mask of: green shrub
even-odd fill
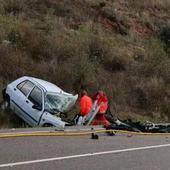
[[[0,45],[0,64],[1,62],[0,72],[3,78],[3,79],[8,80],[12,80],[17,78],[21,76],[22,75],[26,74],[26,72],[27,68],[31,68],[29,59],[20,52],[13,48],[9,46],[4,45]]]
[[[130,0],[126,2],[128,5],[130,7],[135,10],[139,11],[140,10],[149,9],[149,8],[151,9],[156,8],[160,9],[159,8],[163,9],[168,10],[170,6],[170,4],[169,0],[146,0],[144,4],[142,1],[138,1]]]
[[[17,128],[22,127],[24,123],[23,120],[22,120],[15,114],[11,111],[9,110],[0,110],[0,128]]]
[[[5,2],[4,0],[3,6],[5,13],[12,15],[17,15],[21,12],[24,7],[25,2],[27,2],[25,0],[19,1],[21,0],[6,0]]]
[[[162,67],[161,69],[162,64],[161,63],[165,61],[166,59],[167,61],[167,55],[164,49],[163,43],[157,39],[151,39],[144,45],[146,46],[145,51],[146,49],[145,53],[146,57],[145,55],[144,67],[143,71],[145,75],[149,76],[154,74],[159,76],[160,74],[160,70],[165,68]]]
[[[0,127],[7,126],[9,126],[6,124],[9,124],[9,117],[5,114],[8,114],[4,111],[0,110]]]
[[[11,34],[11,33],[16,31],[19,23],[17,19],[16,21],[16,18],[9,16],[0,15],[0,26],[1,24],[0,31],[0,41],[2,42],[4,40],[8,40],[8,35]]]
[[[161,31],[160,35],[161,39],[165,44],[165,48],[169,53],[170,51],[170,25],[166,25],[168,26],[162,28]]]
[[[145,81],[141,79],[140,82],[141,80],[140,84],[136,83],[136,86],[132,87],[131,91],[130,92],[130,100],[128,99],[129,102],[128,103],[133,107],[137,107],[144,110],[156,111],[160,110],[162,102],[164,100],[166,93],[166,87],[164,82],[162,79],[155,77],[147,79]]]
[[[111,6],[109,5],[113,3],[111,2],[110,4],[110,1],[102,0],[85,0],[88,5],[89,6],[94,9],[96,10],[100,10],[105,7],[107,6]]]
[[[105,6],[107,7],[103,7],[101,10],[102,15],[110,20],[114,22],[117,21],[117,15],[113,7],[111,6]]]

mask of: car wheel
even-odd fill
[[[5,91],[7,90],[5,88],[2,92],[3,98],[3,102],[1,104],[1,108],[3,109],[10,108],[10,97],[8,94],[7,95]]]
[[[5,106],[5,108],[10,108],[10,96],[8,95],[6,95],[6,98],[4,102]]]
[[[45,127],[53,127],[53,125],[49,123],[46,123],[42,126]]]
[[[7,99],[6,98],[6,89],[5,87],[2,91],[3,100]]]

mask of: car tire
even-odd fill
[[[6,95],[6,89],[4,89],[2,90],[3,102],[1,104],[1,108],[3,109],[10,108],[10,97],[7,93]]]
[[[53,125],[49,123],[46,123],[42,126],[45,127],[55,127]]]
[[[4,101],[4,108],[7,109],[5,108],[10,108],[10,96],[8,95],[6,95],[6,97]]]

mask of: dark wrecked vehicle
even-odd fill
[[[137,122],[133,122],[131,119],[120,121],[122,120],[117,119],[117,120],[112,121],[111,125],[107,126],[106,129],[120,130],[124,130],[136,132],[140,132],[153,133],[169,133],[170,131],[170,123],[154,123],[150,122],[142,123],[138,121]]]

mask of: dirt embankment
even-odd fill
[[[166,120],[170,117],[170,103],[169,86],[170,80],[169,76],[170,72],[170,43],[169,45],[170,33],[169,19],[170,13],[170,3],[166,0],[157,1],[153,0],[142,1],[124,0],[117,1],[107,0],[71,0],[73,1],[65,0],[61,1],[55,0],[1,0],[0,11],[0,90],[9,82],[24,75],[31,75],[55,83],[66,91],[74,93],[79,93],[80,89],[87,88],[91,96],[99,89],[103,89],[107,94],[111,104],[111,108],[112,112],[123,118],[127,117],[139,119]],[[10,121],[1,110],[0,117],[1,123]],[[79,110],[78,109],[69,114],[72,116]]]

